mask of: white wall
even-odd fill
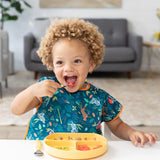
[[[23,70],[25,69],[23,59],[23,38],[26,33],[30,31],[31,31],[31,26],[30,24],[33,19],[37,17],[68,17],[72,16],[77,17],[93,17],[102,18],[100,17],[107,18],[127,18],[129,22],[129,30],[142,36],[143,36],[144,41],[151,40],[152,36],[155,31],[160,31],[160,21],[156,16],[156,11],[157,7],[160,2],[159,0],[122,0],[122,7],[120,8],[106,9],[61,9],[55,8],[43,9],[39,8],[39,1],[37,0],[28,0],[27,2],[31,4],[32,5],[32,9],[26,8],[22,15],[21,14],[18,21],[14,21],[6,22],[4,26],[5,30],[9,31],[10,45],[10,50],[14,52],[15,66],[15,70]],[[147,55],[144,48],[144,50],[143,57],[143,61],[142,65],[141,70],[147,70]]]

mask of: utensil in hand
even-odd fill
[[[36,140],[35,143],[36,152],[35,150],[34,154],[38,156],[42,156],[43,154],[43,152],[41,150],[41,141],[40,140]]]
[[[67,87],[62,84],[61,85],[61,88],[64,88]]]

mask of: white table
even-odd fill
[[[96,160],[159,160],[160,158],[160,142],[157,142],[151,146],[149,144],[145,145],[142,149],[140,146],[136,147],[130,142],[126,141],[109,141],[108,144],[108,150],[105,154],[100,157],[93,159]],[[56,160],[58,159],[50,156],[46,153],[44,153],[44,156],[38,157],[34,155],[35,147],[34,141],[22,140],[0,140],[0,159],[7,160]]]

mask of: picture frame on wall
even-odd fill
[[[39,0],[40,4],[40,8],[120,8],[122,3],[122,0]]]

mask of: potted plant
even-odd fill
[[[26,6],[30,8],[31,8],[31,5],[25,1],[23,0],[1,0],[0,3],[0,16],[1,28],[3,31],[4,23],[5,22],[11,20],[17,20],[19,15],[17,15],[20,14],[25,10],[22,7],[22,5]],[[11,14],[11,10],[14,9],[18,14],[13,14],[15,15]]]
[[[159,42],[160,42],[160,31],[158,31],[154,33],[154,39]],[[159,20],[160,20],[160,8],[157,9],[157,14],[156,14]]]

